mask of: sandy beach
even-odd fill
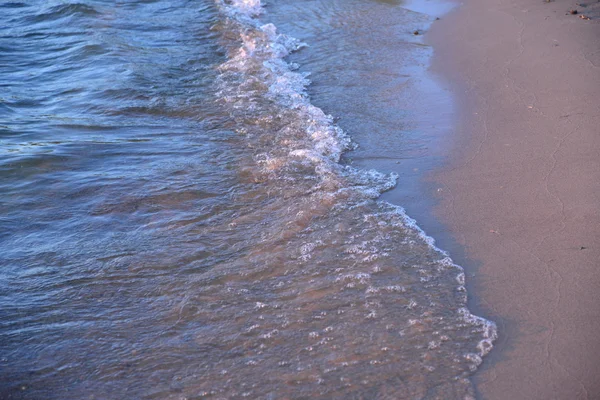
[[[458,118],[448,164],[429,177],[436,184],[439,204],[435,212],[465,253],[452,256],[467,269],[472,306],[477,312],[498,322],[500,337],[493,351],[474,378],[480,399],[600,399],[600,342],[597,335],[600,329],[600,128],[600,3],[579,5],[572,1],[527,0],[520,2],[505,0],[468,1],[433,26],[428,38],[435,50],[433,72],[447,81],[458,105]]]

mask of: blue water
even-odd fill
[[[356,146],[327,113],[313,105],[306,91],[311,78],[286,61],[289,54],[300,50],[310,59],[311,45],[283,35],[270,22],[295,3],[282,1],[262,7],[258,1],[88,1],[84,3],[54,1],[0,4],[0,259],[0,399],[241,398],[468,398],[474,392],[469,379],[496,336],[493,325],[467,312],[463,272],[425,236],[401,208],[376,199],[395,184],[395,176],[354,168],[341,158]],[[370,1],[368,11],[381,16],[397,11],[398,23],[415,21],[399,4]],[[319,14],[311,30],[333,29],[340,21]],[[336,3],[320,0],[302,6],[315,12]],[[364,13],[366,2],[347,2],[348,12]]]

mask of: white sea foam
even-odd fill
[[[259,0],[235,0],[227,2],[218,0],[225,13],[244,26],[239,29],[241,42],[239,49],[220,68],[224,81],[232,81],[223,85],[222,98],[236,108],[244,108],[250,114],[255,111],[255,102],[252,98],[258,90],[262,100],[267,100],[275,104],[282,110],[292,110],[295,121],[293,133],[282,132],[284,146],[269,148],[255,157],[256,162],[263,170],[276,176],[284,176],[287,169],[310,167],[321,180],[320,189],[330,188],[328,193],[321,194],[322,199],[352,191],[354,203],[342,205],[348,209],[359,208],[396,184],[397,176],[372,170],[361,170],[348,166],[342,166],[339,162],[344,151],[352,148],[351,139],[334,123],[333,118],[311,103],[307,92],[308,74],[296,72],[297,66],[285,62],[285,57],[307,45],[291,37],[279,33],[273,24],[260,24],[256,17],[261,14],[262,8]],[[413,232],[416,236],[407,237],[406,241],[417,246],[423,241],[438,258],[433,265],[436,271],[419,268],[420,282],[426,287],[435,279],[436,273],[456,271],[455,280],[457,296],[465,305],[456,311],[458,318],[474,328],[482,337],[476,347],[476,351],[465,355],[474,370],[491,348],[497,337],[497,328],[493,322],[474,315],[466,308],[465,275],[462,268],[454,263],[447,253],[437,247],[433,238],[427,235],[405,211],[402,207],[382,201],[377,201],[382,214],[364,215],[365,220],[372,218],[384,227],[391,226]],[[380,293],[406,293],[406,287],[398,285],[376,287],[370,274],[360,272],[352,274],[340,274],[335,281],[350,289],[366,286],[365,293],[375,296]],[[366,264],[376,263],[380,257],[387,254],[376,246],[355,242],[345,248],[345,254],[350,258]],[[313,251],[316,246],[315,242],[302,244],[299,249],[299,259],[305,263],[313,259]],[[407,307],[412,310],[422,307],[412,298]],[[440,346],[439,342],[430,342],[429,347],[433,349]],[[372,309],[367,315],[369,319],[377,317]],[[408,324],[417,325],[421,320],[411,319]],[[375,264],[373,272],[381,272],[381,267]],[[300,130],[304,135],[298,136],[296,130]]]
[[[276,27],[272,24],[259,25],[255,20],[248,21],[248,16],[259,14],[260,2],[219,2],[221,6],[229,16],[241,24],[245,25],[247,29],[240,29],[241,46],[227,62],[220,66],[223,81],[237,80],[238,85],[224,84],[221,94],[223,99],[232,103],[239,103],[248,108],[252,108],[252,102],[247,100],[252,94],[252,88],[259,84],[268,85],[267,93],[261,93],[262,97],[275,102],[284,109],[295,110],[297,120],[303,125],[304,137],[289,137],[286,141],[288,149],[286,156],[276,161],[268,161],[263,164],[271,171],[288,166],[293,162],[310,163],[318,174],[325,180],[342,174],[342,168],[338,163],[343,152],[352,146],[349,137],[333,123],[333,118],[311,103],[305,89],[310,83],[306,74],[295,72],[296,67],[286,62],[283,58],[306,45],[294,38],[276,32]],[[383,179],[384,175],[374,171],[364,172],[353,171],[354,178],[363,176],[356,184],[365,183],[364,192],[370,197],[375,197],[393,185],[389,178]],[[384,181],[375,187],[367,183],[376,179]],[[286,149],[276,149],[282,152]]]
[[[221,9],[229,15],[242,19],[254,17],[259,16],[262,12],[262,5],[260,0],[217,0],[217,4],[221,7]]]
[[[481,358],[489,353],[493,347],[493,343],[497,338],[497,327],[494,322],[472,314],[468,308],[464,307],[458,310],[459,314],[464,321],[477,327],[483,337],[479,342],[477,346],[478,352],[475,357],[472,358],[477,367],[482,361]],[[432,248],[444,257],[437,264],[443,268],[453,268],[458,271],[456,278],[458,285],[457,290],[464,290],[465,278],[464,269],[460,266],[454,263],[446,251],[439,249],[435,244],[435,240],[429,236],[417,225],[416,221],[408,216],[402,207],[386,203],[388,207],[393,207],[404,222],[405,225],[411,227],[414,231],[418,232],[419,236]]]

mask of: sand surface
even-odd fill
[[[456,98],[459,115],[448,164],[430,178],[438,185],[439,206],[435,212],[464,250],[464,258],[453,255],[458,262],[466,266],[474,308],[499,324],[500,336],[496,348],[474,377],[481,399],[600,399],[600,18],[600,2],[578,7],[574,1],[511,0],[469,0],[435,24],[428,36],[436,52],[433,71],[447,81]],[[578,15],[568,14],[569,9],[578,9]]]

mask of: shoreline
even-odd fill
[[[299,71],[309,73],[312,84],[308,87],[312,103],[337,119],[339,125],[359,147],[343,154],[342,162],[364,170],[372,169],[398,175],[398,184],[392,189],[383,193],[379,199],[402,207],[406,212],[429,237],[434,238],[436,247],[448,253],[457,265],[464,266],[461,247],[434,213],[438,184],[425,179],[432,173],[445,165],[448,147],[452,142],[454,117],[456,113],[453,96],[445,81],[430,71],[434,51],[428,42],[429,30],[442,21],[455,5],[445,0],[414,0],[407,4],[385,1],[376,1],[384,4],[377,12],[372,8],[369,20],[378,22],[377,28],[370,29],[368,24],[361,23],[366,19],[365,14],[347,14],[334,12],[338,20],[344,20],[347,26],[360,22],[350,36],[340,36],[351,41],[345,42],[337,41],[333,47],[328,37],[311,36],[312,15],[307,19],[298,18],[296,23],[290,24],[286,16],[299,10],[292,7],[282,14],[280,10],[270,9],[270,19],[281,31],[309,44],[308,50],[291,54],[288,60],[299,65]],[[473,301],[469,301],[468,308],[471,314],[491,320]],[[332,53],[332,49],[343,49],[350,63]],[[471,281],[467,277],[467,291],[470,295]],[[370,40],[375,42],[369,49],[365,46]],[[368,78],[357,82],[356,76]]]
[[[499,329],[499,338],[473,379],[481,399],[556,399],[595,398],[600,396],[599,367],[594,355],[600,353],[600,345],[595,338],[600,328],[600,272],[596,271],[600,253],[600,187],[600,139],[597,135],[600,99],[600,50],[597,44],[600,37],[600,8],[597,3],[578,8],[575,2],[547,2],[528,0],[520,5],[504,0],[487,0],[480,2],[469,1],[434,24],[426,39],[435,48],[431,71],[449,85],[455,97],[458,112],[447,163],[426,177],[426,184],[442,188],[435,191],[437,201],[432,218],[438,218],[451,237],[438,241],[467,272],[467,284],[472,312],[495,321]],[[578,15],[569,14],[569,9],[578,9]]]

